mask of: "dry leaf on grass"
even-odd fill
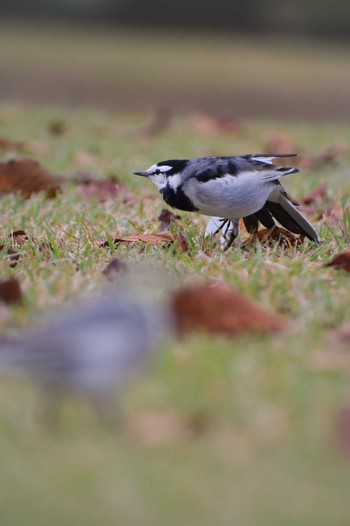
[[[315,218],[318,220],[322,219],[329,222],[331,221],[334,223],[336,223],[343,220],[344,214],[344,212],[342,208],[332,208],[328,207],[323,210],[324,211]]]
[[[176,223],[180,219],[181,219],[179,215],[175,215],[174,213],[167,209],[163,209],[157,219],[161,222],[160,227],[160,232],[162,233],[169,228],[169,226]],[[180,253],[185,253],[189,251],[189,247],[186,239],[179,228],[177,228],[177,236],[176,241],[178,249]]]
[[[7,151],[5,152],[12,151],[18,151],[18,150],[22,151],[24,148],[24,143],[20,141],[14,141],[7,139],[3,137],[0,137],[0,150]]]
[[[55,120],[51,122],[50,122],[48,126],[48,130],[52,136],[61,136],[67,132],[68,128],[66,123],[62,120]]]
[[[350,272],[350,252],[346,252],[337,255],[328,263],[324,266],[329,267],[333,267],[337,269],[341,269]]]
[[[129,190],[126,185],[120,182],[117,177],[101,178],[85,173],[71,174],[67,176],[63,176],[63,179],[69,180],[81,186],[79,190],[82,196],[87,197],[97,198],[100,203],[117,197],[120,198],[123,203],[129,202],[133,199],[133,195]]]
[[[115,199],[119,192],[119,188],[117,183],[113,181],[108,179],[96,181],[84,185],[80,188],[80,192],[82,196],[90,198],[96,198],[101,204],[109,199]]]
[[[158,217],[158,219],[160,222],[160,231],[162,231],[167,230],[170,225],[174,223],[178,220],[181,219],[179,215],[174,214],[174,213],[167,209],[162,209]]]
[[[265,145],[263,149],[265,154],[280,154],[293,153],[297,151],[297,147],[294,141],[287,133],[281,131],[277,131],[268,138]],[[287,158],[286,159],[281,159],[277,160],[279,164],[290,164],[291,160]]]
[[[16,246],[21,246],[25,244],[28,240],[29,239],[27,233],[23,230],[18,230],[11,232],[12,233],[8,236],[12,239],[13,244]]]
[[[227,134],[232,135],[236,135],[242,132],[241,126],[238,122],[236,118],[232,117],[222,117],[204,114],[194,114],[191,119],[192,125],[195,130],[202,133],[207,133],[218,132]]]
[[[314,168],[315,164],[315,157],[310,154],[304,153],[298,157],[294,164],[296,164],[300,169],[305,170],[309,170]]]
[[[328,188],[327,184],[322,184],[301,199],[301,203],[305,205],[311,205],[309,204],[324,202],[327,198],[327,192]]]
[[[6,280],[0,282],[0,300],[7,304],[23,304],[23,297],[19,281],[15,278],[10,279]]]
[[[340,340],[344,342],[350,342],[350,326],[344,326],[338,333],[337,335]]]
[[[15,251],[12,247],[7,247],[3,244],[1,245],[0,246],[0,252],[6,250],[6,255],[8,256],[9,264],[11,268],[15,268],[17,265],[20,259],[21,255]]]
[[[35,161],[26,157],[25,159],[15,160],[0,163],[0,192],[6,193],[19,192],[26,198],[30,197],[33,193],[45,191],[48,197],[54,197],[60,189],[60,185],[57,179]]]
[[[47,259],[52,257],[53,252],[54,254],[54,249],[51,243],[47,241],[43,241],[45,242],[40,243],[38,247],[39,252],[43,255],[43,257]]]
[[[176,240],[178,249],[180,253],[185,253],[189,252],[189,246],[186,239],[182,233],[180,231],[179,233]]]
[[[269,313],[228,286],[217,285],[199,285],[180,289],[173,294],[172,302],[180,334],[201,330],[211,333],[218,333],[233,336],[247,332],[270,332],[279,331],[285,328],[286,324],[282,317]]]
[[[116,257],[110,261],[110,263],[103,269],[102,273],[109,281],[113,281],[117,278],[122,274],[124,274],[127,270],[127,265],[123,261]]]
[[[294,234],[287,230],[276,226],[273,230],[266,229],[262,229],[252,236],[242,244],[242,248],[248,246],[257,241],[265,246],[272,246],[277,242],[279,246],[285,248],[289,248],[295,246],[299,246],[303,244],[304,240],[304,236],[295,236]]]
[[[209,430],[211,426],[210,420],[206,415],[200,414],[196,414],[189,417],[185,417],[174,411],[166,411],[142,414],[127,423],[127,431],[130,436],[145,445],[152,446],[166,445],[181,441],[197,438]]]
[[[327,164],[335,164],[339,162],[342,158],[348,154],[348,149],[346,145],[343,141],[339,141],[332,145],[327,146],[316,154],[305,154],[301,156],[298,160],[298,166],[303,169],[312,169],[317,167],[321,167]]]
[[[326,147],[318,153],[315,157],[315,162],[319,164],[331,164],[339,161],[343,157],[347,155],[349,150],[345,142],[341,140],[333,144]]]
[[[349,150],[344,141],[340,140],[332,145],[327,146],[317,153],[313,154],[305,152],[303,153],[293,160],[293,164],[303,169],[310,169],[327,164],[333,164],[339,161],[343,157],[347,155]],[[264,147],[264,152],[270,154],[298,153],[303,151],[286,132],[277,131],[268,138]],[[292,160],[288,159],[280,159],[279,164],[290,164]]]
[[[131,243],[129,244],[137,243],[141,243],[153,245],[162,244],[169,244],[174,242],[174,237],[169,233],[156,233],[154,234],[143,234],[128,236],[118,237],[113,240],[114,244],[125,243]],[[100,245],[100,247],[108,247],[109,245],[108,240]]]

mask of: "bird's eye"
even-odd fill
[[[154,173],[156,174],[154,175],[158,175],[162,172],[158,169],[156,169]]]

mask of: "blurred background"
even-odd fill
[[[159,0],[75,0],[33,0],[29,3],[24,0],[1,1],[2,18],[0,24],[1,74],[0,100],[30,103],[54,103],[60,105],[85,105],[121,111],[166,108],[174,112],[197,111],[240,117],[264,117],[312,120],[346,120],[349,116],[350,55],[349,51],[350,5],[346,0],[334,0],[331,4],[324,0],[247,0],[243,2],[220,0],[213,3],[198,0],[170,2]]]

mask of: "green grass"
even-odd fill
[[[158,357],[153,369],[128,389],[123,402],[125,424],[117,431],[102,429],[89,408],[72,401],[64,405],[61,428],[54,434],[43,426],[39,417],[41,400],[36,388],[4,378],[0,384],[0,516],[3,525],[149,525],[308,525],[347,525],[349,516],[348,491],[350,476],[346,457],[337,447],[336,424],[339,411],[349,403],[349,378],[345,371],[318,371],[313,365],[319,353],[328,350],[345,352],[335,334],[349,319],[348,275],[322,266],[337,252],[348,249],[345,235],[350,223],[347,203],[350,190],[347,158],[338,163],[286,178],[285,187],[297,198],[326,181],[337,206],[343,201],[346,224],[321,221],[316,225],[325,241],[320,247],[307,242],[299,249],[254,247],[244,252],[238,245],[225,254],[202,239],[205,221],[201,216],[181,213],[181,224],[193,243],[193,256],[153,247],[142,253],[138,247],[119,247],[114,253],[130,265],[141,260],[151,266],[164,265],[175,284],[197,280],[221,279],[268,308],[284,314],[290,321],[289,331],[277,337],[248,335],[234,340],[196,335],[181,342],[170,343]],[[195,133],[188,118],[173,119],[170,128],[157,137],[144,139],[136,132],[150,121],[151,115],[110,115],[100,112],[4,106],[1,113],[0,135],[10,139],[36,141],[37,159],[54,174],[67,173],[78,169],[105,176],[115,174],[135,193],[132,203],[127,205],[116,199],[102,204],[81,197],[76,186],[66,183],[61,194],[51,201],[40,195],[24,200],[14,194],[1,197],[1,240],[6,240],[13,229],[24,228],[31,239],[19,250],[24,254],[16,268],[11,270],[4,254],[0,254],[0,276],[18,276],[25,294],[25,306],[7,309],[1,306],[0,319],[3,334],[17,334],[22,328],[43,321],[49,311],[93,294],[105,283],[102,271],[111,258],[110,249],[97,246],[109,235],[157,231],[157,215],[165,205],[152,184],[129,174],[158,160],[211,153],[236,154],[262,150],[268,136],[277,129],[284,129],[305,151],[316,152],[340,138],[349,144],[350,127],[246,121],[239,136]],[[129,430],[147,415],[175,413],[179,432],[159,444],[136,438]],[[204,420],[204,430],[195,438],[183,432],[183,421]],[[55,119],[63,119],[69,130],[59,138],[51,136],[47,127]],[[82,166],[76,155],[80,150],[92,154],[91,166]],[[54,252],[46,258],[37,250],[41,242],[51,242]]]

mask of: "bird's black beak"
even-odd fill
[[[140,172],[134,172],[134,176],[135,175],[141,176],[148,177],[149,174],[146,172],[142,172],[142,171]]]

